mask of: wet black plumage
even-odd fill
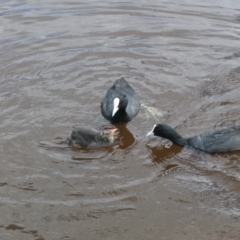
[[[112,87],[108,90],[101,104],[101,112],[102,114],[105,118],[113,123],[118,123],[131,121],[133,117],[135,117],[137,114],[139,110],[140,106],[139,101],[134,89],[128,84],[126,80],[123,77],[117,80],[116,80]],[[118,109],[114,114],[114,99],[115,99],[118,98],[119,100]]]

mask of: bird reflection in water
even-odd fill
[[[162,163],[169,159],[173,157],[182,151],[182,148],[178,146],[172,144],[169,148],[157,146],[152,146],[148,144],[146,144],[146,147],[149,152],[149,155],[153,162],[158,163]]]

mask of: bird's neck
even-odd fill
[[[127,113],[125,108],[120,108],[116,113],[113,118],[113,119],[117,119],[119,123],[119,121],[120,119],[120,122],[124,122],[129,121],[129,117]]]
[[[179,138],[175,138],[171,140],[174,144],[178,145],[183,147],[183,146],[187,145],[186,139],[180,136]]]
[[[170,130],[169,128],[169,131],[166,137],[168,139],[174,143],[175,144],[180,146],[184,146],[188,144],[187,143],[186,138],[183,138],[178,132],[171,128]]]

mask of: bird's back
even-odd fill
[[[95,141],[96,143],[96,139],[99,135],[99,132],[95,129],[83,127],[76,127],[74,128],[73,128],[70,139],[73,144],[78,145],[83,147],[87,147],[92,145]]]
[[[192,137],[187,139],[187,144],[197,149],[199,149],[206,152],[213,153],[227,152],[231,151],[240,150],[240,128],[239,126],[235,126],[233,127],[228,128],[213,130],[209,131],[197,136]]]

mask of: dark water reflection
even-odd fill
[[[182,148],[178,146],[174,145],[170,143],[167,144],[171,146],[170,147],[162,146],[152,146],[152,147],[148,144],[147,143],[146,147],[148,150],[151,158],[153,162],[160,163],[164,162],[166,160],[175,156],[181,152],[182,150]]]
[[[239,239],[240,195],[240,153],[215,155],[199,154],[188,149],[178,147],[158,138],[146,139],[146,134],[156,122],[165,122],[176,128],[183,136],[192,136],[217,127],[239,125],[240,87],[239,55],[240,51],[240,4],[236,1],[132,1],[128,2],[110,1],[57,2],[53,0],[36,2],[11,0],[0,2],[1,32],[0,43],[0,149],[1,155],[0,166],[0,206],[1,210],[0,225],[0,239],[145,239]],[[144,109],[128,124],[117,125],[118,136],[113,146],[100,149],[73,149],[53,141],[59,135],[67,138],[73,125],[84,125],[100,128],[110,125],[100,114],[100,102],[108,89],[118,77],[125,77],[135,89],[142,104],[151,107],[151,115]]]
[[[118,130],[119,132],[119,136],[120,140],[119,147],[121,149],[128,149],[134,146],[137,142],[136,136],[127,128],[127,124],[115,124],[115,126]]]

